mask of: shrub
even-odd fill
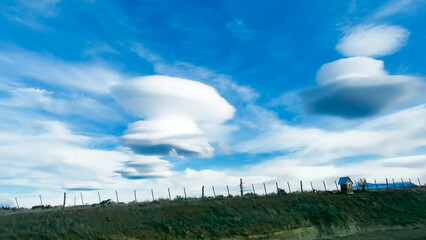
[[[367,183],[366,179],[364,178],[360,178],[358,181],[358,185],[360,186],[362,191],[366,191],[365,190]]]

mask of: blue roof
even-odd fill
[[[345,185],[346,184],[348,180],[352,182],[352,181],[348,176],[346,177],[342,177],[339,179],[339,183],[337,184],[341,185]]]

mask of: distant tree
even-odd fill
[[[367,183],[366,179],[364,178],[360,178],[358,181],[358,185],[360,186],[362,191],[366,191],[365,190]]]

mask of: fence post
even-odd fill
[[[393,182],[394,189],[396,189],[396,184],[395,186],[394,178],[392,178],[392,182]]]
[[[202,186],[202,198],[204,198],[204,186]]]
[[[151,188],[152,197],[153,201],[155,201],[154,194],[153,188],[152,190]]]
[[[76,196],[74,196],[74,206],[76,206],[76,200],[77,202],[76,197]]]
[[[98,192],[99,203],[103,202],[101,200],[101,198],[100,193]]]
[[[212,186],[213,194],[215,198],[216,196],[214,186]]]
[[[291,193],[291,190],[289,182],[287,182],[289,190],[289,193]]]
[[[410,178],[409,177],[410,186],[409,187],[411,188],[413,184],[412,183]]]
[[[254,184],[252,184],[253,193],[256,194],[254,186]]]
[[[170,188],[168,188],[169,201],[170,200],[171,200]]]
[[[325,191],[327,191],[326,185],[324,180],[323,183]]]
[[[42,198],[41,195],[39,195],[41,206],[43,206]]]
[[[62,209],[63,212],[65,207],[66,201],[66,192],[64,192],[64,199]]]
[[[339,191],[338,185],[336,181],[335,182],[335,183],[337,191]]]
[[[228,194],[228,197],[230,197],[230,193],[228,185],[226,185]]]
[[[369,189],[369,188],[367,179],[365,179],[365,181],[367,192]]]
[[[82,205],[84,205],[83,196],[81,191],[80,193]]]
[[[374,179],[375,185],[377,190],[379,190],[376,180],[377,179]]]
[[[119,202],[118,193],[116,189],[115,191],[117,203],[118,205]]]
[[[388,191],[389,186],[388,188],[388,179],[386,177],[386,188]]]
[[[267,184],[263,183],[265,194],[266,196],[267,194],[266,185]]]
[[[185,187],[183,187],[184,193],[184,198],[187,199],[186,191]]]
[[[15,197],[16,204],[18,209],[20,208],[19,205],[17,198]]]
[[[302,194],[303,192],[303,186],[302,181],[300,181],[301,191]]]
[[[311,186],[312,192],[315,192],[311,181],[310,180],[310,184]]]
[[[135,203],[136,201],[137,203],[137,197],[136,190],[134,190]]]
[[[421,182],[420,182],[419,178],[417,178],[419,183],[419,186],[421,186]]]
[[[405,189],[405,185],[403,179],[401,178],[402,183],[403,187],[403,189]]]
[[[240,180],[240,192],[242,197],[244,195],[243,190],[243,182],[241,177]]]
[[[276,183],[277,195],[279,192],[279,187],[277,181]]]

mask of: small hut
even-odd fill
[[[354,194],[353,189],[353,184],[352,180],[348,177],[341,177],[338,184],[340,185],[341,191],[342,192],[348,194]]]

